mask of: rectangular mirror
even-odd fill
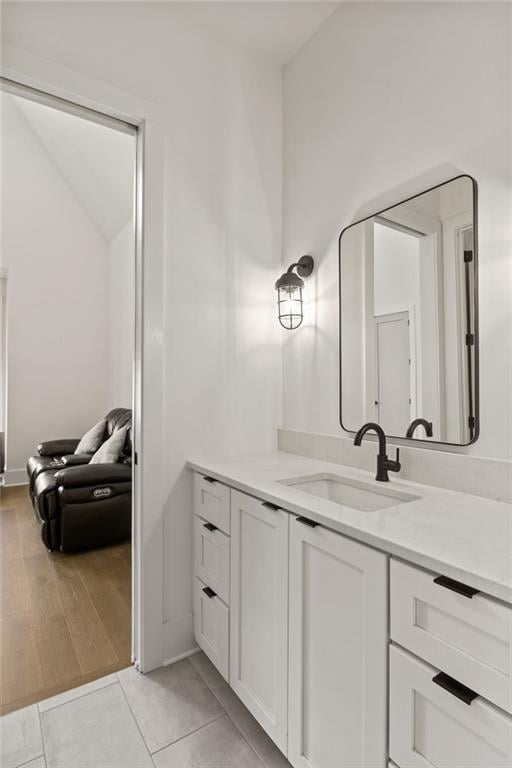
[[[345,431],[355,432],[366,422],[378,422],[389,436],[456,445],[468,445],[478,438],[477,218],[477,187],[473,178],[462,175],[345,228],[339,238],[340,318],[340,422]]]

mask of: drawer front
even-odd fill
[[[512,713],[512,608],[479,593],[470,598],[459,594],[434,582],[435,575],[392,559],[391,566],[391,637],[395,641],[507,711]]]
[[[395,646],[390,647],[390,757],[400,768],[510,768],[512,757],[512,717],[478,697],[468,705],[432,681],[438,670],[418,660]]]
[[[201,517],[229,535],[230,531],[230,488],[222,483],[195,472],[194,483],[194,508],[195,514]]]
[[[229,681],[229,610],[218,596],[209,596],[205,591],[209,588],[196,577],[194,583],[194,627],[196,642],[227,681]]]
[[[196,516],[195,521],[194,553],[195,563],[195,573],[202,581],[213,589],[225,603],[229,605],[230,555],[230,538],[211,523],[201,518]]]

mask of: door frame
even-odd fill
[[[163,388],[163,176],[164,154],[163,119],[159,106],[6,43],[0,88],[26,96],[105,124],[133,130],[136,136],[136,163],[134,183],[135,299],[135,324],[133,380],[132,575],[132,661],[141,672],[149,672],[163,663],[163,521],[162,460],[163,437],[162,418]]]

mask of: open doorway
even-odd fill
[[[134,183],[136,162],[136,130],[128,125],[51,99],[37,98],[27,89],[0,92],[2,115],[2,243],[0,271],[2,286],[2,377],[0,412],[3,453],[0,510],[2,581],[1,647],[2,713],[25,706],[130,665],[132,656],[131,535],[132,526],[133,446],[132,436],[135,303]]]

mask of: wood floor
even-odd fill
[[[41,540],[39,530],[25,486],[0,489],[0,714],[9,712],[128,666],[130,662],[131,636],[131,568],[129,543],[81,554],[48,553]]]

